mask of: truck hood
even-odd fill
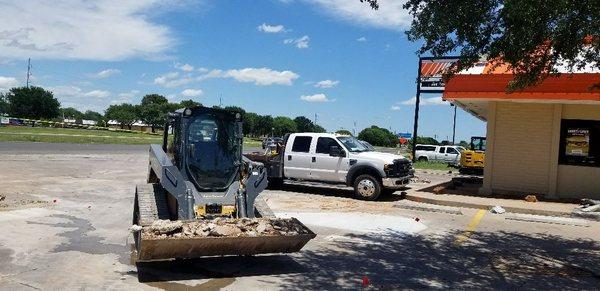
[[[391,164],[394,160],[401,159],[407,159],[401,155],[372,151],[368,152],[352,153],[353,155],[354,156],[361,159],[377,161],[382,161],[387,164]]]

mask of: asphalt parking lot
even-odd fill
[[[262,194],[276,215],[296,217],[318,234],[301,252],[289,255],[213,258],[133,265],[130,260],[131,240],[129,233],[134,188],[136,183],[144,183],[147,169],[147,150],[144,146],[0,143],[0,194],[6,198],[0,202],[0,283],[0,289],[148,289],[181,290],[317,289],[360,288],[365,281],[377,288],[442,289],[490,288],[547,289],[597,289],[600,284],[600,222],[567,223],[543,223],[512,220],[481,210],[426,206],[403,200],[399,192],[381,201],[367,202],[353,199],[348,189],[288,185],[277,191],[267,190]],[[433,183],[448,179],[445,175],[419,174]],[[407,191],[415,191],[431,184],[413,184]]]

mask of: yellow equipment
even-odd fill
[[[460,166],[459,172],[465,174],[483,174],[484,164],[485,159],[486,141],[486,137],[479,137],[475,136],[471,138],[470,149],[466,150],[461,153]]]

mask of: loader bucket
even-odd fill
[[[270,235],[251,237],[210,237],[178,238],[174,237],[150,239],[143,239],[141,234],[136,236],[137,261],[151,261],[175,259],[178,258],[185,259],[214,256],[252,255],[274,253],[291,253],[300,251],[305,244],[316,236],[311,230],[307,228],[294,218],[293,220],[307,230],[306,233],[294,235]]]

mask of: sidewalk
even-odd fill
[[[408,191],[406,195],[406,199],[417,202],[446,206],[482,209],[489,209],[494,206],[502,206],[507,212],[516,213],[540,215],[570,217],[572,216],[572,212],[579,204],[552,202],[529,202],[518,199],[508,199],[481,197],[464,195],[446,194],[436,194],[417,190],[415,191]]]

